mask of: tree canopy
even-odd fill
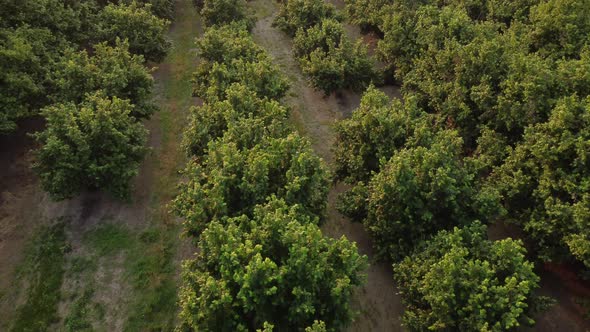
[[[292,37],[293,37],[299,28],[305,30],[318,24],[323,20],[328,18],[332,19],[341,20],[334,6],[321,0],[289,0],[282,3],[278,14],[273,24]]]
[[[211,25],[196,44],[202,61],[194,76],[194,94],[202,98],[205,103],[192,109],[182,144],[190,159],[184,173],[186,180],[179,185],[179,192],[172,204],[173,210],[184,219],[184,231],[197,240],[198,252],[193,260],[185,262],[180,293],[180,329],[206,331],[230,330],[244,331],[303,330],[313,332],[334,331],[349,323],[352,317],[349,300],[355,287],[364,282],[362,271],[366,268],[366,257],[359,255],[355,245],[344,238],[337,240],[323,236],[318,226],[324,215],[330,180],[327,168],[321,159],[314,154],[308,140],[298,135],[287,123],[288,110],[279,102],[288,90],[287,81],[263,50],[255,44],[248,32],[249,22],[238,21],[242,15],[230,14]],[[225,3],[211,4],[210,8],[222,8]],[[208,0],[195,4],[204,9]]]
[[[375,244],[380,253],[391,257],[395,262],[411,252],[414,246],[422,241],[427,240],[439,230],[467,224],[475,217],[493,217],[494,209],[494,196],[487,195],[485,191],[480,193],[474,180],[475,176],[468,165],[461,158],[462,141],[455,131],[444,130],[436,134],[431,145],[427,147],[421,146],[403,149],[396,153],[371,180],[368,187],[366,227],[375,239]]]
[[[135,54],[141,54],[148,60],[158,62],[163,60],[170,46],[170,42],[167,40],[165,35],[169,22],[152,14],[149,4],[145,6],[133,1],[130,5],[122,4],[109,4],[99,13],[98,18],[99,22],[98,31],[99,39],[113,44],[119,39],[129,40],[129,50]]]
[[[340,16],[336,13],[333,5],[327,4],[320,0],[290,0],[283,2],[278,13],[273,24],[294,38],[293,54],[298,58],[302,71],[309,76],[311,84],[317,89],[324,91],[325,96],[342,89],[359,90],[365,88],[373,81],[379,79],[372,60],[369,56],[366,45],[360,40],[355,43],[351,42],[344,31]]]
[[[159,61],[164,57],[169,46],[165,35],[169,22],[157,16],[172,12],[173,4],[171,0],[129,1],[109,1],[95,0],[66,2],[55,0],[23,1],[1,0],[0,27],[0,81],[5,88],[0,93],[0,133],[7,134],[16,129],[17,119],[38,115],[40,109],[53,103],[80,102],[85,94],[102,88],[109,95],[131,100],[137,106],[136,110],[147,116],[155,110],[148,102],[151,83],[146,79],[150,72],[141,68],[145,59]],[[132,57],[125,55],[126,50],[139,57]],[[94,54],[92,49],[102,58],[93,60]],[[124,84],[128,78],[133,84]],[[113,50],[102,45],[106,42]],[[101,70],[92,67],[96,64]],[[78,66],[85,68],[72,68]]]
[[[184,286],[180,289],[181,319],[185,326],[200,331],[253,331],[271,325],[278,330],[298,330],[309,325],[311,331],[335,330],[349,322],[352,314],[348,301],[354,288],[362,283],[366,257],[359,255],[354,244],[344,239],[333,239],[323,236],[314,219],[299,211],[302,206],[287,204],[282,200],[271,198],[268,203],[255,207],[252,217],[242,216],[230,219],[223,223],[213,221],[203,233],[199,245],[200,250],[194,259],[185,263],[183,276]]]
[[[199,157],[205,155],[209,142],[226,135],[225,141],[232,141],[236,143],[239,150],[248,149],[261,142],[264,137],[283,137],[287,135],[288,129],[286,122],[288,113],[286,109],[274,100],[265,98],[261,100],[255,93],[240,83],[234,83],[225,91],[226,99],[222,101],[216,100],[190,109],[189,123],[183,138],[183,146],[187,155]]]
[[[290,205],[295,204],[301,205],[302,211],[313,216],[322,216],[325,207],[329,180],[327,170],[319,158],[313,154],[307,141],[294,133],[284,137],[275,138],[271,137],[263,138],[262,142],[249,149],[239,150],[236,142],[221,140],[209,142],[208,153],[202,162],[190,162],[185,172],[189,178],[188,182],[180,185],[180,191],[174,202],[174,210],[185,219],[185,224],[188,234],[199,235],[211,220],[237,216],[244,214],[251,215],[253,206],[264,202],[271,194],[283,199]]]
[[[355,185],[358,181],[367,182],[372,176],[373,172],[378,172],[382,164],[393,156],[397,151],[406,146],[417,146],[425,144],[430,140],[436,126],[435,118],[426,114],[419,106],[415,97],[411,95],[407,95],[404,102],[396,98],[390,102],[388,97],[372,85],[363,95],[359,107],[353,112],[352,117],[338,122],[335,128],[337,135],[337,139],[335,144],[336,176],[340,179]]]
[[[366,203],[372,189],[369,184],[386,179],[388,159],[415,149],[415,141],[424,146],[424,133],[445,130],[456,131],[464,141],[455,158],[472,176],[477,199],[466,203],[465,210],[479,210],[482,205],[487,214],[477,213],[476,217],[484,222],[509,221],[523,228],[536,256],[546,261],[567,262],[577,260],[588,266],[587,249],[588,237],[583,230],[587,217],[589,189],[584,182],[582,143],[587,124],[585,119],[586,99],[590,94],[590,41],[589,3],[569,0],[475,1],[398,1],[383,3],[379,0],[346,1],[347,12],[352,20],[376,30],[381,38],[376,49],[380,59],[389,66],[390,75],[402,83],[403,103],[394,101],[392,109],[414,109],[419,115],[415,123],[387,109],[385,96],[370,90],[353,117],[337,125],[338,139],[336,146],[337,176],[355,186],[342,197],[341,210],[358,219],[366,219],[372,210],[384,212],[391,201],[383,201],[373,206]],[[388,217],[395,220],[408,211],[399,212]]]
[[[430,241],[418,247],[413,254],[394,266],[394,276],[407,307],[403,317],[404,324],[413,331],[435,330],[472,331],[504,331],[531,324],[531,309],[537,308],[536,304],[547,300],[535,298],[533,293],[539,286],[539,278],[535,273],[533,264],[526,259],[526,252],[520,241],[509,239],[494,241],[487,240],[485,225],[476,222],[462,229],[456,228],[451,231],[442,231]]]
[[[129,45],[127,41],[117,40],[116,45],[112,47],[105,43],[96,44],[91,57],[86,50],[78,51],[68,50],[62,59],[56,64],[56,68],[50,77],[56,92],[52,96],[53,102],[68,101],[79,103],[85,98],[86,94],[101,90],[108,96],[126,99],[135,105],[132,115],[138,118],[147,118],[155,111],[155,107],[151,102],[151,94],[153,86],[153,79],[149,71],[144,65],[143,57],[139,55],[134,55],[129,52]]]
[[[43,188],[55,199],[70,198],[84,190],[104,189],[116,197],[127,198],[130,193],[130,179],[136,175],[141,161],[146,151],[145,145],[147,133],[143,126],[132,117],[133,105],[128,101],[116,97],[108,98],[100,91],[89,95],[78,105],[71,102],[49,106],[42,110],[42,114],[47,120],[46,130],[35,135],[41,146],[36,153],[36,162],[33,167],[40,177]]]
[[[537,248],[545,259],[574,257],[590,268],[590,235],[588,231],[588,222],[590,218],[590,195],[588,185],[590,178],[590,169],[587,158],[590,150],[590,99],[572,96],[563,98],[551,112],[549,120],[527,128],[521,143],[511,150],[504,164],[496,168],[489,185],[499,188],[506,198],[507,209],[512,212],[510,216],[513,221],[524,226],[525,230],[531,235]]]

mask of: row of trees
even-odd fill
[[[208,27],[197,41],[200,63],[193,79],[194,93],[204,104],[190,109],[189,123],[181,143],[189,159],[185,172],[186,181],[179,185],[179,192],[172,204],[174,211],[183,218],[185,231],[197,241],[198,252],[194,258],[184,263],[180,294],[181,314],[181,329],[199,331],[259,331],[286,330],[333,331],[348,323],[352,317],[349,300],[355,287],[363,283],[367,258],[359,254],[355,245],[344,238],[336,240],[323,236],[318,226],[323,217],[330,180],[326,165],[313,152],[308,141],[297,134],[288,124],[288,110],[279,102],[288,90],[287,82],[268,56],[253,40],[248,30],[252,26],[243,4],[221,0],[206,0],[195,3]]]
[[[580,226],[590,213],[587,182],[590,174],[586,165],[587,147],[587,98],[590,94],[590,22],[587,15],[590,11],[590,4],[567,0],[505,2],[485,1],[467,5],[461,1],[453,1],[443,4],[433,0],[420,3],[400,1],[388,5],[376,0],[348,2],[347,8],[354,21],[372,26],[384,35],[378,46],[382,59],[394,68],[396,77],[403,82],[404,98],[435,118],[433,129],[455,129],[463,139],[462,158],[473,164],[476,181],[489,192],[497,191],[496,199],[504,211],[503,218],[519,225],[530,235],[535,251],[545,260],[570,261],[574,258],[585,264],[585,252],[590,251],[590,234]],[[399,136],[411,137],[393,132],[392,140]],[[374,161],[369,171],[378,171]],[[376,155],[388,159],[391,155]]]
[[[353,44],[346,35],[341,20],[341,16],[337,13],[333,5],[328,4],[321,0],[289,0],[281,3],[280,11],[275,20],[274,24],[294,39],[293,51],[304,73],[310,77],[311,83],[315,88],[323,90],[326,95],[338,90],[345,89],[362,90],[371,82],[377,80],[378,76],[374,68],[372,59],[368,55],[366,46],[360,40]]]
[[[0,78],[3,88],[0,92],[0,131],[7,136],[16,129],[18,119],[41,114],[46,120],[46,129],[35,136],[40,143],[34,167],[41,179],[42,187],[56,199],[70,198],[84,189],[105,189],[117,197],[125,198],[129,194],[131,178],[137,173],[139,164],[145,153],[146,131],[139,121],[150,116],[157,109],[151,101],[153,81],[145,61],[161,61],[170,46],[165,34],[173,8],[173,0],[131,1],[98,1],[66,2],[54,0],[18,1],[2,0],[0,18]]]
[[[351,118],[338,123],[336,149],[337,177],[351,184],[352,188],[341,197],[338,209],[355,220],[362,221],[373,238],[377,251],[383,258],[394,262],[394,276],[407,307],[403,318],[404,324],[412,330],[485,330],[502,331],[533,323],[531,315],[551,303],[550,299],[534,296],[533,291],[538,288],[539,279],[533,271],[533,264],[526,260],[523,242],[514,240],[488,241],[486,232],[479,220],[486,223],[506,216],[506,209],[499,200],[502,188],[494,187],[481,182],[480,177],[485,161],[477,154],[466,157],[464,153],[465,145],[457,130],[447,128],[438,115],[425,112],[418,104],[415,96],[406,93],[404,101],[395,100],[391,103],[383,92],[371,87],[362,98],[361,104]]]
[[[587,225],[590,219],[588,141],[590,45],[589,4],[567,0],[499,2],[495,1],[412,1],[352,0],[345,3],[350,20],[382,36],[377,51],[396,79],[402,82],[403,100],[391,100],[376,89],[370,87],[352,117],[337,124],[336,176],[353,187],[340,198],[340,208],[343,212],[366,225],[383,257],[394,261],[394,271],[408,309],[403,318],[411,329],[505,330],[530,321],[528,312],[544,306],[548,300],[531,295],[539,281],[524,257],[523,244],[512,240],[489,242],[475,219],[487,224],[501,220],[520,226],[527,234],[525,240],[537,259],[543,261],[570,262],[590,268],[590,236]]]

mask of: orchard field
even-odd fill
[[[590,325],[590,2],[571,0],[71,0],[0,0],[0,331],[589,331]]]

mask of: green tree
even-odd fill
[[[548,121],[531,126],[526,129],[522,142],[513,149],[503,165],[496,169],[490,181],[492,186],[500,189],[505,199],[506,208],[514,221],[522,225],[532,238],[541,258],[548,260],[554,259],[561,260],[574,257],[590,268],[590,235],[589,231],[590,211],[590,165],[588,165],[588,151],[590,151],[590,99],[572,96],[561,99],[553,110]]]
[[[99,40],[108,42],[113,45],[120,39],[129,41],[129,49],[132,53],[142,55],[148,60],[158,62],[162,60],[166,55],[170,47],[170,43],[166,38],[166,32],[170,21],[160,18],[152,14],[149,5],[143,5],[133,2],[128,5],[122,3],[117,5],[110,4],[103,8],[98,15],[99,25]]]
[[[279,99],[284,97],[289,87],[286,79],[278,69],[277,67],[273,65],[266,54],[260,54],[257,60],[253,61],[245,60],[241,58],[232,60],[228,63],[211,62],[202,63],[197,69],[194,75],[193,86],[193,94],[203,99],[208,101],[225,99],[225,92],[232,83],[241,83],[256,93],[260,98]]]
[[[130,180],[138,173],[139,165],[146,152],[145,144],[147,137],[147,133],[143,126],[132,117],[133,107],[128,101],[115,97],[111,99],[99,92],[89,96],[79,105],[71,103],[58,104],[44,108],[41,113],[47,120],[46,130],[35,135],[41,146],[36,152],[36,160],[33,166],[40,178],[42,186],[53,198],[58,200],[70,198],[82,190],[103,189],[120,198],[127,198],[130,192]]]
[[[25,26],[36,29],[48,29],[57,39],[66,40],[76,43],[80,43],[87,40],[93,32],[92,27],[96,22],[93,17],[97,9],[94,1],[74,1],[52,0],[0,0],[0,7],[2,10],[0,13],[0,27],[7,27],[16,28]]]
[[[185,263],[183,267],[183,284],[180,291],[181,321],[185,328],[201,331],[236,331],[277,330],[301,330],[308,325],[307,331],[334,331],[351,321],[351,311],[349,303],[353,290],[364,282],[363,270],[367,267],[366,256],[359,255],[355,244],[343,238],[335,239],[324,236],[316,225],[317,221],[300,212],[300,206],[289,206],[284,201],[273,198],[265,205],[256,207],[252,217],[242,216],[230,219],[226,223],[212,222],[202,235],[199,244],[200,249],[195,259]]]
[[[585,96],[590,95],[590,47],[586,47],[580,51],[580,57],[577,59],[564,59],[556,61],[556,79],[556,95],[561,96],[567,96],[575,94],[579,96]]]
[[[531,34],[534,46],[539,52],[545,56],[557,59],[564,57],[577,57],[583,46],[590,46],[590,3],[585,1],[567,0],[551,0],[547,1],[542,1],[537,5],[531,8],[530,18],[532,29]]]
[[[422,146],[400,150],[383,166],[381,172],[374,176],[368,185],[366,205],[368,214],[364,222],[366,227],[375,240],[375,245],[379,253],[396,261],[410,253],[416,244],[429,238],[440,230],[467,224],[474,218],[484,217],[493,219],[498,212],[497,197],[490,191],[480,191],[475,184],[475,175],[461,157],[462,151],[462,141],[455,131],[444,130],[437,133],[429,147]]]
[[[56,102],[68,102],[79,103],[83,101],[87,94],[101,89],[108,96],[128,100],[135,105],[132,115],[138,118],[148,118],[156,109],[151,100],[151,93],[153,89],[153,79],[149,71],[144,65],[143,57],[129,53],[129,45],[127,41],[122,42],[117,39],[115,47],[102,43],[95,45],[93,55],[89,56],[87,51],[76,51],[70,50],[66,51],[64,57],[56,64],[56,68],[51,78],[52,84],[56,91],[51,98]]]
[[[151,12],[158,17],[163,18],[168,20],[172,20],[174,16],[174,10],[175,0],[142,0],[139,2],[145,3],[150,5]],[[127,0],[127,4],[132,2],[135,0]]]
[[[319,23],[324,19],[332,19],[341,20],[334,6],[325,2],[322,0],[287,0],[282,2],[278,13],[273,24],[292,37],[294,36],[298,29],[308,29]]]
[[[352,44],[345,34],[342,24],[332,19],[324,19],[317,25],[307,29],[300,28],[295,36],[294,45],[294,52],[298,56],[303,72],[310,77],[311,83],[315,88],[323,90],[326,95],[340,89],[347,88],[358,90],[366,88],[372,80],[376,79],[376,74],[373,68],[373,63],[369,57],[366,46],[360,39],[356,44]]]
[[[403,318],[404,323],[411,331],[439,330],[444,331],[505,331],[533,323],[530,310],[535,307],[534,303],[542,300],[534,298],[533,291],[538,288],[539,277],[533,271],[534,265],[526,259],[526,252],[520,241],[509,239],[494,241],[487,240],[486,227],[477,222],[462,229],[455,228],[452,232],[442,231],[431,240],[420,246],[413,254],[394,266],[394,277],[400,289],[403,299],[407,306]]]
[[[388,0],[345,0],[345,8],[347,16],[352,24],[360,26],[362,30],[373,29],[378,29],[383,23],[384,17],[388,14],[389,6],[392,2]]]
[[[191,108],[188,127],[185,131],[182,144],[188,156],[200,157],[206,153],[208,143],[225,135],[227,140],[237,144],[238,149],[248,149],[261,142],[264,137],[285,137],[289,129],[286,123],[288,115],[287,110],[276,101],[258,98],[256,94],[243,85],[234,82],[226,91],[226,100],[220,101],[206,102],[200,106]]]
[[[251,27],[253,22],[248,16],[246,8],[246,1],[242,0],[196,0],[195,2],[202,18],[206,26],[223,25],[238,21],[242,21],[249,27]]]
[[[255,43],[250,33],[248,32],[247,27],[243,22],[232,22],[225,25],[209,27],[205,32],[196,42],[199,58],[211,62],[228,63],[235,59],[241,59],[249,61],[256,61],[263,52],[260,46]]]
[[[0,135],[15,130],[17,119],[35,114],[47,101],[47,86],[46,78],[50,69],[48,62],[55,56],[48,47],[55,40],[47,29],[36,29],[25,27],[15,29],[0,29],[0,84],[2,88],[0,92]]]
[[[331,47],[337,47],[342,43],[342,39],[346,37],[343,24],[334,19],[324,19],[317,24],[309,28],[305,29],[302,28],[298,29],[293,40],[293,51],[296,57],[303,57],[318,49],[328,52]]]
[[[391,103],[388,97],[382,92],[372,86],[362,96],[359,108],[353,111],[351,118],[338,122],[336,126],[336,133],[337,137],[334,150],[336,165],[336,176],[340,179],[353,184],[359,181],[367,182],[371,177],[373,172],[378,172],[382,162],[388,160],[399,150],[406,146],[414,146],[424,144],[433,133],[434,117],[429,116],[417,105],[415,97],[409,94],[404,97],[404,101],[395,98]]]
[[[198,236],[207,226],[211,220],[237,216],[244,214],[251,215],[254,206],[264,202],[271,194],[285,200],[290,205],[297,204],[302,207],[302,211],[311,216],[322,216],[324,212],[329,184],[328,172],[322,160],[314,155],[307,140],[293,133],[285,137],[266,138],[259,144],[250,149],[240,150],[235,142],[222,140],[214,141],[209,144],[208,153],[202,162],[190,161],[185,172],[188,182],[180,184],[179,195],[174,199],[173,208],[177,214],[185,219],[184,224],[188,234]]]

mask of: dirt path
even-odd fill
[[[189,253],[188,244],[179,240],[180,228],[175,218],[169,215],[167,205],[174,193],[178,179],[177,171],[185,163],[179,143],[188,107],[195,102],[191,95],[190,75],[195,70],[196,58],[192,43],[201,31],[197,15],[190,0],[177,0],[177,15],[168,35],[174,46],[170,54],[154,73],[155,83],[155,99],[162,110],[145,123],[150,132],[148,145],[153,149],[142,164],[139,174],[135,179],[131,203],[120,202],[100,192],[84,193],[73,199],[54,203],[40,188],[37,180],[29,168],[34,142],[25,134],[43,127],[39,120],[26,121],[16,135],[0,138],[0,330],[7,330],[15,316],[16,309],[25,299],[16,274],[23,263],[26,244],[39,227],[58,217],[67,217],[68,250],[58,312],[59,320],[55,325],[55,330],[75,326],[89,326],[100,331],[172,330],[176,315],[176,281],[181,257]]]
[[[256,0],[249,3],[257,13],[258,20],[253,30],[254,40],[266,49],[290,80],[291,90],[285,102],[292,108],[292,121],[300,132],[311,139],[314,150],[331,166],[333,161],[332,147],[335,139],[333,128],[335,122],[350,115],[359,104],[361,94],[348,91],[327,97],[311,88],[298,66],[297,62],[292,56],[290,38],[271,25],[278,8],[273,0]],[[335,203],[338,193],[343,191],[343,185],[336,185],[330,190],[327,216],[327,220],[322,229],[328,236],[339,237],[344,236],[350,240],[356,242],[361,252],[369,256],[371,264],[367,272],[367,284],[356,293],[353,302],[354,307],[360,314],[347,331],[401,331],[400,318],[403,308],[392,280],[392,272],[389,264],[373,261],[371,240],[361,224],[350,222],[335,209]],[[388,87],[384,89],[390,96],[400,94],[394,87]]]

